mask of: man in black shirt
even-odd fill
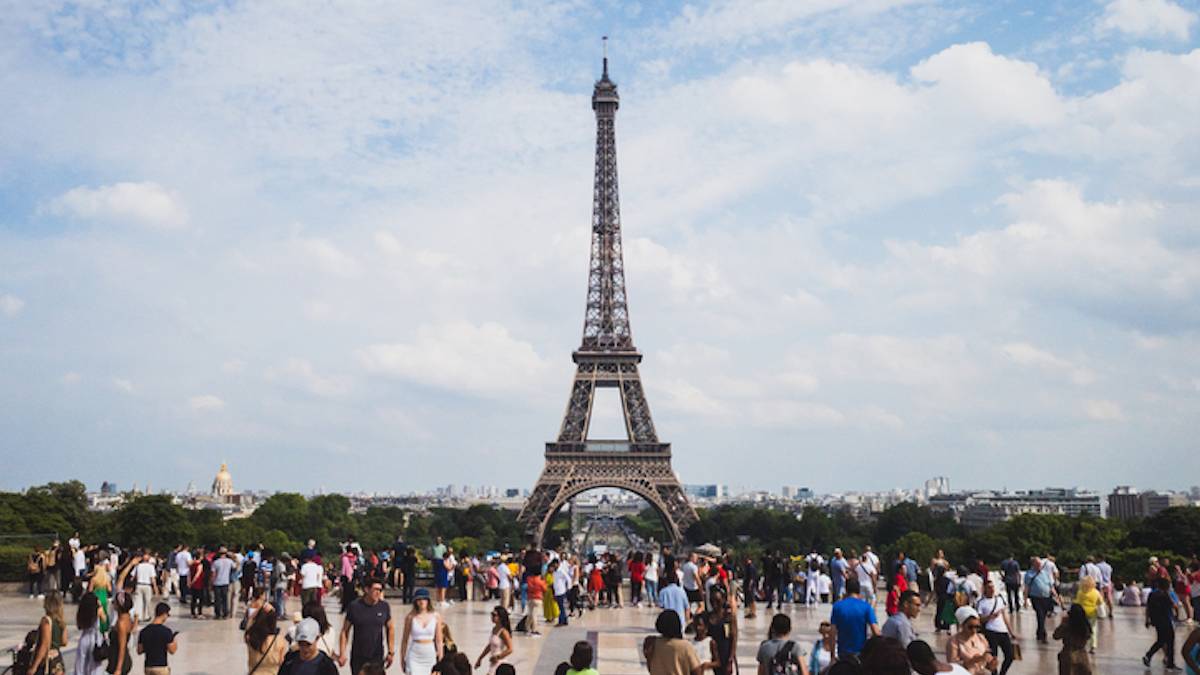
[[[1153,626],[1156,631],[1156,641],[1150,649],[1142,659],[1144,665],[1149,668],[1151,663],[1151,659],[1155,652],[1161,648],[1164,650],[1165,665],[1168,670],[1178,670],[1174,663],[1174,647],[1175,639],[1173,622],[1174,616],[1174,606],[1169,596],[1170,582],[1164,578],[1159,578],[1155,580],[1155,589],[1149,596],[1146,606],[1146,619],[1145,624],[1147,628]]]
[[[152,622],[140,631],[136,649],[138,654],[145,654],[144,671],[147,675],[169,675],[168,654],[175,654],[177,647],[175,640],[176,633],[165,626],[165,622],[169,617],[170,608],[167,603],[159,602],[155,609],[155,616]]]
[[[395,655],[395,630],[388,603],[383,600],[383,582],[378,579],[368,579],[364,596],[352,602],[347,609],[345,621],[340,634],[339,655],[339,666],[345,666],[348,653],[352,673],[358,673],[364,664],[371,662],[382,663],[390,669]],[[353,640],[349,652],[346,647],[353,629]],[[384,648],[384,636],[386,632],[386,654]]]

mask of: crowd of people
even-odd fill
[[[255,546],[177,547],[167,552],[125,552],[111,546],[82,546],[77,535],[65,543],[29,554],[29,595],[43,600],[44,617],[26,639],[21,666],[29,673],[53,675],[66,672],[62,655],[72,633],[64,619],[66,599],[76,603],[77,654],[72,671],[78,675],[131,672],[137,653],[147,674],[167,675],[179,634],[167,627],[173,604],[193,620],[238,620],[250,673],[336,674],[348,665],[353,675],[381,673],[398,662],[407,675],[467,675],[487,663],[489,675],[511,673],[515,633],[537,638],[548,625],[564,626],[591,609],[657,607],[656,635],[646,639],[643,649],[650,675],[736,674],[740,619],[756,617],[757,606],[830,611],[813,643],[801,646],[791,639],[791,618],[783,612],[771,616],[768,638],[758,646],[758,675],[939,672],[1005,675],[1022,656],[1013,615],[1031,609],[1036,621],[1035,640],[1060,642],[1059,673],[1090,674],[1098,638],[1097,623],[1112,616],[1114,605],[1139,605],[1156,639],[1142,660],[1148,668],[1160,651],[1167,670],[1176,669],[1176,657],[1200,674],[1200,629],[1193,629],[1177,651],[1176,625],[1192,625],[1200,604],[1200,560],[1183,566],[1151,557],[1142,583],[1119,581],[1103,557],[1088,558],[1077,569],[1063,570],[1052,556],[1032,557],[1024,567],[1011,555],[993,570],[981,561],[953,567],[941,550],[924,566],[901,552],[886,562],[871,550],[786,556],[778,552],[740,561],[712,546],[677,555],[670,548],[584,555],[530,545],[518,551],[459,553],[439,539],[423,552],[399,539],[386,551],[366,550],[351,537],[328,557],[310,540],[297,554]],[[461,651],[439,610],[461,601],[493,602],[489,639],[474,661]],[[586,642],[559,669],[579,675],[596,675]],[[384,591],[390,586],[409,607],[398,633]],[[944,653],[937,655],[921,634],[947,632]],[[332,637],[327,607],[343,616],[340,630]],[[417,585],[426,559],[433,588]],[[288,616],[289,597],[300,611]],[[1050,617],[1064,615],[1052,629]]]

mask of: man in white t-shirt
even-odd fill
[[[690,605],[704,604],[701,592],[699,568],[697,562],[698,558],[696,554],[692,553],[681,567],[682,576],[681,587],[685,591]]]
[[[190,595],[190,590],[188,580],[190,566],[193,560],[191,552],[184,546],[177,553],[175,557],[175,565],[180,581],[180,600],[184,605],[188,602]]]
[[[569,563],[564,560],[557,559],[551,561],[549,565],[553,580],[552,591],[555,601],[558,606],[558,620],[557,625],[562,626],[568,625],[569,608],[568,603],[568,596],[572,583],[572,571]]]
[[[306,606],[310,603],[319,600],[320,591],[324,585],[324,568],[309,558],[300,566],[302,606]]]
[[[876,575],[878,575],[880,568],[880,560],[876,554],[873,551],[870,545],[865,545],[862,559],[869,562],[876,571]]]
[[[997,592],[995,580],[990,578],[984,581],[983,595],[974,603],[984,629],[984,635],[993,654],[999,652],[1003,654],[1003,662],[998,673],[1006,674],[1015,659],[1015,650],[1013,645],[1016,640],[1009,623],[1007,603],[1003,595]]]
[[[860,592],[863,600],[870,604],[875,604],[875,591],[877,584],[877,568],[872,564],[868,558],[864,555],[858,562],[854,569],[860,584]]]
[[[148,621],[154,618],[152,602],[153,598],[158,592],[156,569],[149,552],[143,552],[140,562],[135,565],[132,575],[136,583],[134,595],[135,602],[133,612],[139,620]]]

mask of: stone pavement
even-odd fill
[[[551,675],[556,664],[566,659],[577,640],[590,640],[597,648],[598,669],[602,675],[640,675],[646,671],[639,649],[643,636],[652,633],[656,610],[627,608],[618,610],[600,609],[590,612],[567,628],[546,627],[541,637],[515,636],[515,654],[510,660],[519,675]],[[186,608],[174,608],[169,625],[180,632],[179,649],[171,661],[173,675],[227,675],[247,672],[246,654],[236,620],[189,620]],[[1099,622],[1099,648],[1095,658],[1096,673],[1144,673],[1140,657],[1153,641],[1153,631],[1143,628],[1141,608],[1117,608],[1116,618]],[[461,602],[441,611],[461,649],[474,660],[487,643],[492,603]],[[1058,644],[1039,645],[1033,640],[1034,620],[1032,610],[1024,610],[1014,619],[1024,652],[1024,660],[1014,664],[1011,673],[1056,673]],[[22,596],[6,595],[0,598],[0,649],[17,644],[40,617],[40,602]],[[738,657],[742,673],[753,673],[757,645],[764,637],[771,616],[760,604],[757,619],[742,621]],[[829,605],[814,608],[786,605],[784,611],[793,618],[793,638],[808,651],[816,639],[819,622],[829,617]],[[946,635],[933,636],[931,615],[926,611],[916,623],[922,638],[934,642],[938,651],[944,653]],[[388,599],[397,620],[397,650],[401,637],[399,631],[408,608],[394,598]],[[335,599],[327,604],[332,623],[330,644],[336,645],[336,632],[341,624]],[[290,598],[287,615],[299,611],[299,600]],[[1189,629],[1179,626],[1176,645],[1181,644]],[[76,644],[77,632],[71,624],[69,650]],[[135,656],[134,675],[142,673],[141,659]],[[1157,659],[1150,672],[1162,672],[1161,660]],[[73,621],[74,605],[68,605],[67,621]],[[73,654],[68,653],[68,668],[73,661]],[[882,620],[882,603],[876,608]],[[391,671],[399,673],[398,663]],[[1061,613],[1050,624],[1056,625]]]

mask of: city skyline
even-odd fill
[[[226,461],[264,490],[396,492],[479,480],[531,489],[559,420],[583,319],[594,136],[588,99],[600,67],[599,35],[610,35],[610,70],[623,95],[618,137],[629,304],[650,405],[682,482],[874,492],[944,474],[956,485],[1191,488],[1200,424],[1200,64],[1197,2],[1115,0],[1017,12],[980,3],[894,2],[867,3],[578,7],[500,2],[447,12],[258,4],[177,10],[117,2],[107,7],[15,7],[0,25],[10,104],[0,112],[0,342],[0,490],[60,480],[65,469],[98,481],[164,485]],[[615,414],[599,409],[597,425],[612,430]]]

